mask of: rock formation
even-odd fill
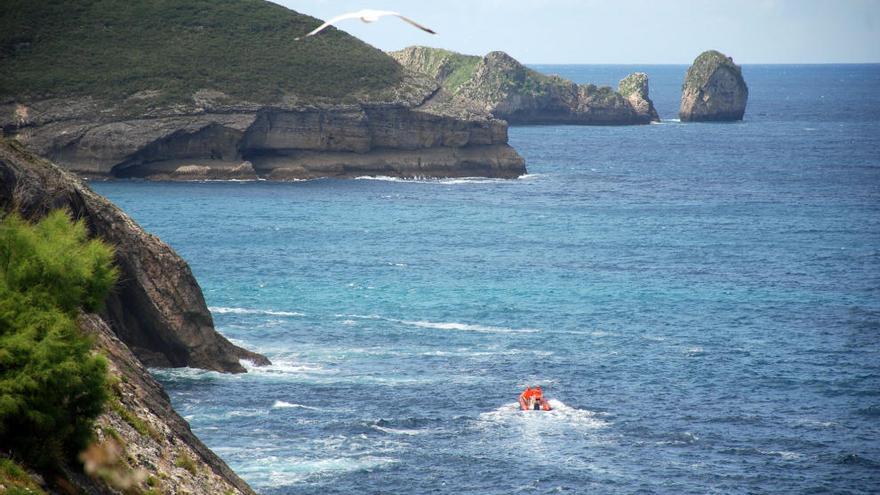
[[[107,200],[89,189],[82,181],[53,165],[30,154],[14,141],[2,140],[0,144],[0,210],[7,211],[14,209],[27,219],[39,219],[53,209],[68,208],[75,217],[85,219],[92,233],[101,237],[116,247],[116,263],[120,271],[120,281],[107,300],[103,317],[109,327],[147,366],[179,367],[186,366],[226,372],[244,372],[239,360],[244,358],[261,365],[268,362],[265,357],[236,346],[215,331],[211,315],[207,308],[200,288],[186,263],[166,244],[141,229],[133,220]]]
[[[748,99],[748,88],[743,78],[740,67],[735,64],[732,59],[715,50],[708,50],[699,55],[688,69],[682,89],[682,96],[679,114],[681,121],[729,121],[742,120]]]
[[[660,120],[648,95],[648,77],[642,73],[633,74],[621,81],[617,92],[608,87],[597,87],[591,84],[579,85],[557,76],[548,76],[527,68],[504,52],[492,52],[483,57],[471,56],[434,48],[415,46],[390,54],[405,67],[433,78],[447,91],[459,97],[469,99],[482,109],[512,124],[566,124],[611,125],[644,124]]]
[[[156,4],[140,5],[120,0],[65,7],[20,0],[11,0],[17,13],[0,39],[0,130],[65,168],[87,176],[194,180],[211,179],[298,179],[376,175],[407,177],[483,176],[509,178],[525,174],[524,160],[507,143],[507,124],[463,100],[450,97],[430,78],[406,71],[389,56],[334,28],[298,42],[294,39],[321,22],[268,2],[236,0],[220,4],[183,2],[173,16]],[[81,28],[101,24],[101,29]]]
[[[25,150],[18,142],[0,138],[0,215],[14,210],[27,219],[36,220],[55,208],[67,208],[75,217],[84,219],[92,235],[99,235],[115,247],[120,280],[109,296],[103,314],[83,314],[78,321],[81,329],[94,337],[96,346],[108,359],[113,386],[109,406],[95,423],[95,444],[86,451],[86,470],[92,469],[92,476],[85,475],[79,466],[57,466],[65,477],[51,482],[66,493],[147,493],[148,488],[158,493],[214,494],[219,493],[254,494],[247,484],[193,434],[186,421],[174,411],[161,385],[153,379],[145,366],[189,366],[220,371],[244,371],[238,359],[247,359],[267,365],[265,357],[233,345],[215,331],[199,287],[185,262],[169,247],[157,238],[143,231],[134,221],[104,198],[91,191],[81,180]]]

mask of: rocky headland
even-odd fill
[[[620,81],[617,92],[609,87],[598,87],[592,84],[577,84],[554,75],[548,76],[528,68],[503,52],[495,51],[483,57],[462,54],[441,49],[419,46],[413,46],[390,54],[400,63],[410,69],[430,77],[449,93],[474,102],[477,107],[511,124],[552,124],[619,125],[646,124],[660,119],[648,95],[648,77],[643,73],[635,73]]]
[[[80,314],[79,327],[94,338],[97,349],[108,358],[113,392],[107,407],[95,422],[95,443],[82,455],[86,472],[76,465],[58,466],[53,478],[34,477],[47,491],[67,493],[181,493],[202,494],[231,493],[252,494],[252,490],[192,433],[186,421],[176,413],[160,384],[153,379],[145,366],[188,366],[218,371],[245,372],[239,361],[244,358],[258,364],[268,364],[267,358],[236,346],[216,332],[201,291],[187,264],[166,244],[141,229],[132,219],[104,198],[90,190],[81,180],[26,150],[19,142],[0,138],[0,213],[16,212],[26,219],[38,220],[54,209],[65,208],[76,218],[84,220],[91,234],[102,238],[115,247],[119,281],[108,297],[101,314]]]
[[[334,28],[297,42],[296,38],[322,22],[268,2],[241,0],[221,4],[192,0],[165,11],[158,5],[136,5],[120,0],[53,3],[12,0],[7,10],[14,14],[0,19],[0,128],[31,150],[78,174],[100,178],[203,179],[302,179],[357,176],[438,177],[480,176],[510,178],[525,174],[524,160],[507,143],[507,124],[465,100],[451,96],[432,79],[404,69],[388,55]]]
[[[729,57],[715,50],[708,50],[699,55],[687,71],[682,89],[682,97],[679,115],[681,121],[734,121],[743,119],[748,97],[748,88],[742,75],[741,68]]]

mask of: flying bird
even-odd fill
[[[296,38],[296,40],[306,37],[313,36],[326,28],[338,22],[343,20],[359,18],[362,22],[367,23],[376,22],[380,17],[389,16],[395,16],[415,27],[431,34],[436,34],[436,32],[399,13],[391,11],[368,10],[368,9],[339,15],[327,21],[315,29],[304,36]]]

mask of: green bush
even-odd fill
[[[10,449],[17,456],[37,466],[45,466],[61,458],[75,455],[91,437],[93,420],[102,411],[107,395],[105,359],[91,353],[91,341],[77,328],[76,319],[79,310],[92,311],[99,308],[116,279],[117,273],[112,265],[113,249],[99,240],[89,240],[83,222],[73,222],[64,211],[56,211],[32,226],[13,213],[0,221],[0,445]]]

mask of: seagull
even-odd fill
[[[383,11],[367,9],[339,15],[329,20],[301,38],[312,36],[318,33],[328,27],[340,21],[350,19],[358,18],[365,23],[369,23],[376,22],[380,17],[389,16],[395,16],[412,25],[422,30],[431,34],[436,34],[436,32],[399,13],[391,11]],[[301,40],[299,36],[296,40]]]

